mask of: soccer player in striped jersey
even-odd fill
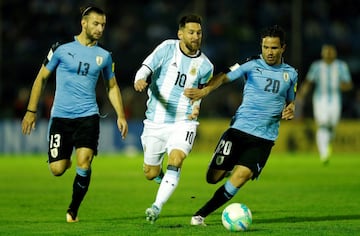
[[[179,22],[178,35],[178,39],[171,39],[163,41],[143,62],[135,77],[134,86],[135,90],[139,92],[143,91],[147,88],[148,97],[146,115],[144,122],[144,128],[141,137],[144,153],[144,164],[143,168],[145,176],[148,180],[155,180],[160,183],[154,203],[145,211],[146,219],[152,223],[156,221],[164,204],[166,203],[176,188],[179,182],[181,169],[183,162],[190,152],[192,148],[196,134],[198,122],[197,117],[199,113],[200,105],[200,101],[193,102],[183,94],[185,88],[201,88],[213,74],[213,65],[205,55],[200,51],[200,47],[202,39],[202,34],[201,17],[191,14],[182,17]],[[162,164],[166,154],[168,157],[166,171],[162,172]]]
[[[320,159],[324,164],[328,163],[331,152],[331,142],[335,135],[335,130],[341,116],[342,108],[342,92],[351,90],[353,86],[350,73],[346,62],[337,58],[337,51],[335,46],[331,44],[323,44],[321,51],[321,59],[313,62],[310,67],[305,79],[305,83],[301,87],[299,94],[299,101],[303,101],[303,98],[311,91],[313,91],[312,104],[313,102],[313,114],[317,126],[316,139]]]
[[[248,180],[258,178],[266,163],[278,134],[281,119],[292,119],[294,116],[295,104],[294,104],[298,74],[294,68],[284,62],[282,56],[285,50],[285,33],[281,27],[275,25],[264,30],[261,35],[261,55],[252,58],[240,65],[236,64],[230,68],[229,73],[221,73],[212,78],[205,88],[199,89],[193,88],[185,90],[185,95],[196,101],[204,97],[224,83],[245,78],[242,103],[238,108],[233,118],[230,126],[222,135],[216,147],[206,175],[207,183],[216,184],[231,172],[226,182],[217,189],[211,199],[196,212],[191,219],[191,225],[205,225],[204,221],[205,217],[229,201]]]
[[[117,125],[122,137],[126,137],[128,128],[121,95],[114,72],[114,68],[111,53],[99,45],[98,41],[102,36],[106,22],[106,17],[103,10],[94,6],[81,8],[81,22],[82,30],[80,34],[75,36],[72,41],[62,44],[57,43],[51,48],[38,73],[33,85],[26,113],[22,122],[22,133],[28,136],[35,127],[38,103],[44,87],[52,72],[56,71],[56,86],[54,102],[52,108],[49,126],[48,147],[48,158],[49,168],[54,176],[61,176],[71,165],[71,156],[74,147],[76,158],[76,174],[73,184],[72,200],[67,210],[66,217],[66,222],[78,222],[78,211],[81,203],[87,192],[90,182],[92,161],[97,152],[99,133],[99,109],[96,100],[96,86],[99,76],[103,77],[108,90],[108,97],[113,106],[117,116]]]

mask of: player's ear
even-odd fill
[[[182,30],[178,30],[178,33],[177,34],[179,39],[182,40],[183,36],[183,34]]]
[[[86,22],[87,21],[83,18],[81,21],[81,24],[82,28],[85,26]]]

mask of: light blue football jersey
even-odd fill
[[[112,58],[110,52],[97,45],[90,47],[82,45],[75,37],[74,41],[63,44],[57,44],[53,46],[49,52],[47,57],[44,62],[45,67],[51,71],[56,70],[56,88],[54,101],[50,117],[72,118],[83,117],[100,113],[96,99],[96,85],[101,72],[104,80],[109,80],[114,77],[114,68]]]
[[[306,77],[309,81],[313,82],[315,85],[313,96],[314,101],[324,99],[330,104],[328,105],[341,103],[341,97],[340,82],[351,82],[351,76],[347,64],[343,61],[336,59],[330,65],[321,60],[316,61],[312,63]]]
[[[166,40],[159,45],[155,49],[144,61],[143,65],[147,66],[152,72],[151,78],[151,82],[148,89],[148,94],[147,109],[145,113],[147,119],[156,123],[172,123],[180,121],[188,121],[188,117],[192,112],[192,105],[187,97],[183,93],[185,88],[198,88],[207,83],[208,79],[213,75],[213,65],[205,55],[199,51],[197,55],[193,57],[189,57],[182,52],[179,45],[179,40]]]
[[[278,133],[282,111],[287,102],[295,101],[295,96],[298,76],[297,71],[289,65],[284,63],[274,66],[268,66],[261,56],[259,58],[251,60],[240,65],[237,64],[230,69],[231,71],[227,74],[228,78],[232,81],[245,78],[245,83],[244,87],[242,104],[238,108],[235,114],[231,127],[242,131],[249,134],[269,140],[275,141],[278,137]]]

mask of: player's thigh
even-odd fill
[[[335,126],[339,121],[341,114],[341,103],[338,99],[334,98],[333,101],[330,102],[326,99],[313,100],[313,108],[314,118],[317,124],[321,126]]]
[[[168,127],[168,132],[171,134],[168,139],[166,147],[168,154],[169,154],[174,150],[178,150],[182,152],[177,152],[175,153],[180,153],[181,158],[185,158],[191,151],[193,146],[197,131],[197,124],[195,123],[180,122],[180,123],[175,124]]]
[[[248,138],[248,143],[243,149],[241,154],[237,160],[236,165],[240,166],[244,166],[250,169],[252,172],[251,178],[254,179],[258,177],[265,166],[266,163],[270,154],[272,148],[274,144],[274,142],[256,137],[253,136]]]
[[[70,160],[73,148],[73,141],[72,137],[73,131],[72,124],[71,120],[67,119],[59,118],[52,118],[50,121],[49,131],[48,144],[48,162],[50,163],[65,159]]]
[[[166,151],[166,141],[168,138],[169,134],[166,129],[165,129],[161,127],[155,127],[153,126],[149,127],[145,124],[143,132],[141,136],[141,140],[143,148],[144,154],[144,164],[150,166],[159,166],[161,163],[164,157],[164,155]]]
[[[81,157],[79,158],[90,163],[94,155],[97,155],[99,137],[100,129],[99,119],[100,119],[98,115],[92,115],[94,116],[83,117],[75,119],[76,125],[73,136],[74,141],[74,145],[77,151],[77,158]]]
[[[206,174],[206,179],[207,183],[214,184],[215,184],[222,180],[226,175],[229,171],[217,169],[214,169],[209,166],[209,167]]]
[[[328,122],[328,118],[327,114],[328,112],[328,108],[326,104],[323,100],[315,100],[314,98],[313,103],[313,112],[314,118],[317,124],[325,124]]]
[[[336,102],[333,104],[332,105],[329,113],[329,117],[330,121],[329,121],[331,126],[336,126],[340,120],[342,107],[341,106],[341,102]]]
[[[225,176],[227,172],[231,171],[234,167],[236,163],[237,158],[240,154],[239,152],[241,144],[241,140],[237,136],[237,130],[230,128],[224,132],[218,142],[212,157],[210,161],[206,177],[208,183],[216,183],[221,180]]]

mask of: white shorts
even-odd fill
[[[334,99],[330,102],[328,101],[326,97],[323,97],[319,99],[313,99],[313,110],[314,116],[316,123],[320,126],[335,126],[338,124],[341,114],[341,101],[338,99]]]
[[[187,155],[189,154],[192,148],[195,139],[198,122],[181,122],[170,124],[158,124],[145,120],[143,132],[141,136],[141,140],[144,152],[144,163],[148,165],[160,165],[164,158],[165,153],[169,154],[173,149],[177,149],[183,151]]]

